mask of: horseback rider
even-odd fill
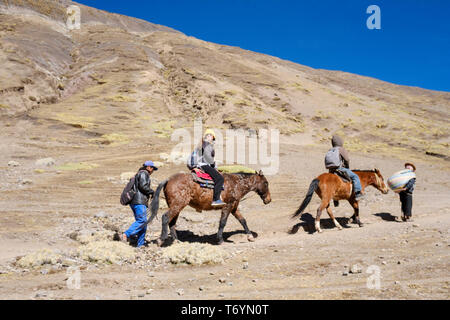
[[[338,172],[351,179],[355,195],[355,199],[358,200],[363,197],[361,185],[358,175],[353,172],[349,169],[349,155],[347,151],[343,146],[343,140],[337,135],[333,135],[332,140],[332,147],[327,153],[325,159],[325,165],[330,173],[334,173]]]
[[[215,207],[224,205],[225,203],[220,199],[220,195],[223,187],[224,181],[223,177],[215,168],[216,164],[214,159],[215,155],[214,145],[215,137],[215,132],[211,129],[207,129],[204,134],[201,144],[201,148],[198,160],[195,166],[210,175],[214,182],[213,199],[211,206]]]

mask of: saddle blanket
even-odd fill
[[[214,182],[209,174],[206,173],[198,169],[194,169],[191,173],[194,181],[200,185],[200,187],[205,188],[213,189],[214,187]],[[224,187],[222,187],[222,190],[224,190]]]
[[[199,178],[205,180],[211,180],[212,182],[212,177],[207,173],[202,171],[202,170],[197,169],[193,169],[193,171],[196,175]]]

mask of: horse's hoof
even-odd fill
[[[343,230],[343,228],[342,227],[338,227],[337,226],[338,230]]]
[[[365,225],[362,223],[358,223],[359,227],[363,227]]]
[[[164,241],[162,239],[158,238],[156,241],[157,246],[160,247],[163,245]]]
[[[247,238],[249,242],[254,242],[255,240],[256,239],[252,236],[254,235],[248,235]]]
[[[316,230],[318,233],[322,233],[324,231],[322,229],[318,229]]]

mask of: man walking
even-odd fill
[[[130,204],[130,206],[133,211],[135,219],[136,220],[121,236],[121,241],[128,241],[130,237],[137,236],[137,248],[145,244],[145,238],[147,227],[147,214],[148,202],[151,195],[152,197],[154,192],[151,188],[151,183],[150,176],[157,168],[152,161],[146,161],[135,176],[135,186],[136,192]]]

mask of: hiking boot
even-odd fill
[[[215,202],[214,200],[211,204],[211,206],[216,207],[225,205],[226,203],[221,200],[216,200]]]

